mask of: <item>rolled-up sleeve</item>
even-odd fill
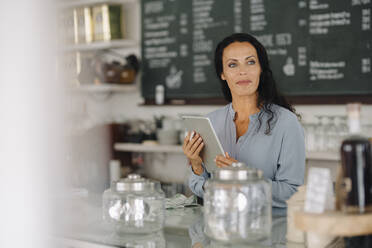
[[[289,122],[287,127],[285,129],[282,141],[279,159],[278,162],[277,171],[275,177],[272,181],[272,200],[273,198],[272,206],[282,208],[286,207],[286,201],[297,191],[297,187],[304,183],[305,163],[305,152],[304,131],[298,120]]]
[[[191,166],[190,165],[191,175],[189,178],[189,187],[194,194],[200,197],[203,197],[204,193],[203,187],[205,182],[209,177],[209,174],[204,167],[203,169],[204,169],[202,174],[200,175],[196,175],[193,171]]]

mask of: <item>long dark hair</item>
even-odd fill
[[[295,111],[295,110],[282,94],[278,91],[269,62],[266,50],[262,44],[254,37],[246,33],[235,33],[223,39],[216,47],[214,60],[216,73],[221,83],[221,87],[225,98],[228,102],[232,102],[232,94],[226,81],[221,79],[221,75],[223,71],[222,56],[225,48],[232,43],[237,42],[248,42],[255,47],[261,68],[260,81],[259,80],[258,92],[257,107],[262,109],[258,117],[259,123],[258,130],[260,129],[262,122],[262,115],[265,111],[269,116],[267,123],[267,127],[265,131],[267,135],[271,133],[272,128],[275,123],[275,113],[272,109],[272,105],[275,104],[283,107],[294,113],[300,118],[300,117]]]

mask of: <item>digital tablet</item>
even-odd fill
[[[201,152],[201,157],[203,161],[204,165],[208,172],[211,172],[218,169],[214,161],[217,155],[223,154],[221,155],[225,156],[224,151],[216,133],[209,119],[210,118],[199,116],[182,116],[186,129],[190,132],[194,131],[200,134],[202,138],[204,143],[204,147]]]

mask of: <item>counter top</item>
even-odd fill
[[[123,234],[112,232],[110,228],[105,224],[101,218],[100,196],[95,198],[75,199],[71,201],[64,201],[63,208],[64,214],[63,218],[58,218],[58,227],[57,236],[60,243],[63,239],[65,243],[74,241],[80,242],[80,245],[73,245],[69,243],[67,247],[150,247],[214,247],[226,247],[222,245],[214,242],[204,235],[203,231],[204,225],[203,221],[202,206],[166,210],[165,226],[163,230],[159,232],[145,235]],[[287,221],[286,217],[273,217],[271,237],[257,244],[250,246],[245,245],[240,247],[306,247],[304,244],[292,243],[286,242]],[[93,244],[96,246],[90,246],[86,244]],[[240,246],[234,245],[235,248]]]

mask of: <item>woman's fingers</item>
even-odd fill
[[[216,156],[215,161],[217,166],[220,167],[227,166],[229,165],[223,158],[225,157],[221,155],[217,155],[219,156]]]
[[[193,134],[195,135],[191,135],[192,139],[191,137],[191,141],[189,136],[189,141],[187,145],[186,146],[187,149],[190,150],[191,150],[191,148],[198,139],[200,136],[198,133]]]
[[[201,145],[203,141],[200,135],[194,131],[193,130],[190,134],[190,131],[186,137],[185,136],[183,147],[184,154],[189,158],[194,158],[198,156],[203,146],[201,148],[200,145]]]
[[[202,138],[200,137],[194,142],[195,143],[191,146],[190,151],[194,154],[197,149],[202,142]]]
[[[230,156],[227,152],[225,152],[225,156],[231,163],[235,162],[239,162],[237,160],[231,157]]]
[[[216,159],[216,163],[217,167],[221,168],[224,167],[228,167],[229,165],[230,164],[226,164],[220,161],[217,161]]]
[[[200,153],[204,146],[204,142],[202,140],[199,145],[195,151],[194,154],[195,155],[199,156]]]
[[[216,157],[216,161],[218,159],[220,161],[227,164],[231,163],[231,159],[225,157],[221,155],[219,155]]]
[[[186,146],[190,141],[190,137],[194,131],[190,132],[189,131],[184,139],[183,143],[183,147],[187,147]]]
[[[189,148],[189,143],[191,142],[190,138],[191,134],[192,136],[194,131],[190,132],[189,131],[184,139],[183,146],[184,147],[182,147],[185,154],[187,155]]]
[[[226,153],[227,156],[225,157],[222,155],[220,155],[216,156],[216,157],[215,161],[217,166],[219,167],[230,166],[233,162],[237,162],[238,161],[232,158]]]

